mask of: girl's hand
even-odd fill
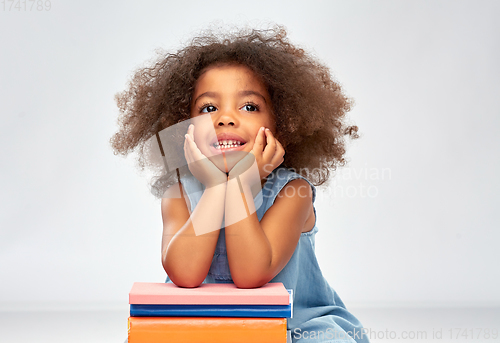
[[[252,152],[255,156],[259,169],[261,179],[266,177],[284,161],[285,150],[279,141],[275,138],[270,129],[266,128],[261,128],[258,132]]]
[[[274,136],[270,130],[262,127],[257,134],[254,145],[250,153],[242,159],[233,167],[229,173],[229,178],[233,178],[237,176],[241,176],[245,175],[247,170],[250,171],[250,167],[256,164],[253,169],[258,169],[260,180],[266,177],[277,167],[284,161],[283,157],[285,153],[284,149],[279,141]],[[255,177],[248,176],[249,179],[254,179]]]
[[[190,172],[207,188],[215,186],[227,182],[227,175],[223,172],[209,159],[200,151],[194,140],[194,125],[191,124],[188,128],[187,134],[185,135],[184,150],[185,156]]]

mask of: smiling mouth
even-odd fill
[[[238,140],[233,140],[220,140],[211,146],[218,150],[223,150],[240,147],[241,146],[245,144],[246,143]]]

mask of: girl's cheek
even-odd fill
[[[195,142],[198,147],[201,151],[205,153],[207,151],[206,147],[208,146],[208,143],[204,140],[199,137],[196,137],[196,134],[195,137]]]
[[[195,126],[194,135],[195,141],[197,144],[214,137],[215,133],[214,126],[210,115],[205,115],[203,116],[198,116],[191,119],[191,123]]]

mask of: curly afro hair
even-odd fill
[[[234,33],[215,33],[211,31],[191,40],[189,44],[174,54],[160,52],[150,65],[137,70],[130,81],[126,90],[117,94],[116,99],[120,112],[118,120],[119,128],[110,141],[115,154],[126,155],[134,150],[138,152],[138,164],[141,170],[148,164],[146,146],[147,140],[166,128],[190,118],[192,96],[197,80],[207,67],[219,64],[239,64],[250,68],[264,83],[270,95],[276,127],[276,135],[286,151],[282,166],[292,169],[306,177],[315,185],[324,184],[337,167],[345,165],[345,137],[358,138],[357,127],[346,125],[345,114],[351,109],[352,101],[344,93],[339,83],[334,80],[328,68],[302,49],[288,42],[286,30],[280,25],[268,30],[245,29]],[[153,178],[156,188],[162,188],[158,183],[159,178]],[[157,189],[155,195],[160,197],[164,189]],[[167,183],[163,183],[163,188],[168,187]]]

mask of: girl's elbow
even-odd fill
[[[188,275],[177,275],[174,273],[169,274],[167,273],[171,281],[176,285],[180,287],[189,288],[193,288],[197,287],[201,284],[203,283],[203,278],[195,277]]]
[[[201,285],[203,283],[196,280],[175,280],[171,278],[172,281],[176,286],[186,288],[195,288]]]
[[[184,270],[179,270],[178,268],[174,268],[174,266],[169,266],[168,264],[164,264],[164,269],[167,274],[172,282],[176,285],[180,287],[191,288],[197,287],[202,284],[205,277],[202,273],[194,272],[193,271],[187,272]]]
[[[235,275],[232,276],[233,282],[238,288],[257,288],[262,286],[269,282],[272,279],[265,276],[256,274],[248,273],[243,273],[238,275],[239,274]]]

